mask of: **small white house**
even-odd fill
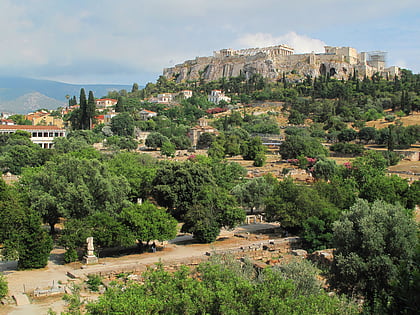
[[[225,95],[221,90],[212,90],[210,95],[208,97],[208,101],[209,101],[218,105],[222,100],[227,102],[228,103],[232,102],[231,101],[231,98],[226,96]]]
[[[144,109],[139,113],[140,115],[141,120],[145,120],[144,121],[152,118],[153,117],[157,116],[157,113],[155,112]]]

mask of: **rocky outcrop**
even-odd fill
[[[189,60],[173,67],[164,69],[163,75],[169,79],[174,79],[178,83],[188,81],[197,81],[204,80],[205,82],[217,80],[221,78],[237,77],[241,74],[248,78],[255,74],[259,74],[271,81],[282,79],[284,75],[288,81],[298,81],[303,80],[306,76],[317,77],[321,75],[329,75],[334,78],[339,79],[347,79],[354,74],[355,69],[361,79],[365,75],[371,76],[374,73],[381,70],[368,65],[365,60],[343,54],[333,53],[322,53],[318,54],[312,53],[302,54],[278,55],[265,52],[258,52],[253,55],[223,55],[216,51],[214,57],[198,57],[193,60]],[[380,74],[385,75],[384,70]]]

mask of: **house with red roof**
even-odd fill
[[[149,110],[143,109],[143,110],[139,112],[140,118],[140,119],[144,121],[147,120],[148,120],[158,115],[156,114],[158,113]]]
[[[65,129],[60,128],[56,126],[29,125],[28,125],[0,125],[0,134],[9,134],[14,133],[19,130],[25,131],[31,134],[30,140],[34,143],[39,145],[43,148],[52,148],[53,144],[53,140],[58,137],[65,137],[66,133]]]

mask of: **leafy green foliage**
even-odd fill
[[[328,156],[328,150],[316,139],[311,137],[303,136],[295,136],[291,135],[286,137],[286,140],[281,144],[279,152],[283,159],[291,159],[296,158],[301,155],[313,158],[319,156]]]
[[[64,261],[65,263],[69,263],[74,262],[78,260],[78,255],[76,249],[72,248],[68,248],[64,254]]]
[[[273,194],[267,199],[266,210],[267,219],[274,221],[279,221],[283,227],[297,232],[301,232],[303,228],[303,222],[311,217],[317,217],[325,221],[331,230],[331,224],[337,219],[339,212],[337,208],[315,190],[309,187],[296,185],[290,180],[286,180],[278,183],[274,188]]]
[[[134,120],[130,114],[125,112],[119,114],[111,119],[111,129],[114,134],[119,136],[128,137],[132,137],[134,132]]]
[[[152,188],[152,182],[155,176],[157,168],[156,159],[147,154],[140,154],[132,152],[118,152],[112,156],[105,162],[107,170],[115,176],[124,176],[128,182],[130,187],[129,197],[133,202],[137,202],[137,198],[145,198],[150,195]]]
[[[198,269],[190,271],[185,267],[174,273],[165,272],[161,264],[143,274],[144,284],[130,284],[123,287],[119,285],[112,287],[96,302],[92,302],[87,305],[87,309],[90,314],[120,313],[129,314],[133,313],[140,314],[264,314],[358,314],[355,306],[338,297],[329,297],[324,291],[311,287],[311,281],[316,282],[313,271],[307,265],[304,269],[298,265],[287,267],[283,270],[266,268],[258,278],[250,278],[252,274],[240,270],[249,270],[238,262],[227,263],[224,261],[220,262],[210,262],[200,265]],[[299,271],[299,275],[293,276],[291,271]],[[195,277],[190,276],[191,272]]]
[[[111,136],[111,137],[106,138],[106,144],[105,142],[106,147],[108,147],[114,149],[125,150],[129,151],[136,150],[138,146],[138,142],[132,138],[130,137],[115,136]]]
[[[160,206],[166,207],[172,210],[176,217],[181,217],[191,205],[198,204],[199,202],[199,194],[206,185],[215,185],[215,180],[210,169],[204,165],[197,163],[193,163],[189,162],[185,163],[179,163],[174,162],[164,164],[157,170],[155,178],[152,184],[154,188],[153,189],[152,194]]]
[[[32,210],[28,209],[18,191],[13,188],[9,187],[1,179],[0,184],[0,241],[3,245],[2,255],[9,259],[18,260],[18,268],[23,269],[40,268],[44,267],[47,263],[52,246],[52,240],[41,226],[41,220],[38,214]]]
[[[99,286],[102,285],[102,280],[101,276],[94,274],[89,274],[88,277],[87,281],[86,279],[86,283],[88,286],[89,290],[96,292],[99,291]]]
[[[418,241],[416,224],[403,208],[397,205],[392,205],[382,201],[376,201],[371,204],[364,200],[358,200],[334,225],[334,243],[336,247],[333,269],[333,275],[332,284],[342,292],[364,296],[371,307],[384,310],[391,301],[391,284],[398,280],[400,266],[413,260]]]
[[[195,239],[204,243],[209,243],[215,241],[220,232],[221,227],[233,228],[240,223],[244,222],[245,218],[245,212],[241,209],[237,207],[235,199],[225,190],[223,188],[206,185],[199,194],[197,202],[188,207],[186,214],[183,217],[184,224],[181,231],[193,233]]]
[[[18,264],[18,269],[23,269],[42,268],[46,266],[48,262],[50,252],[54,246],[51,238],[41,226],[41,220],[38,214],[29,212],[25,219],[24,226],[24,233],[18,237],[20,238],[18,253],[19,257]]]
[[[13,174],[21,174],[23,167],[34,167],[42,165],[50,158],[52,152],[42,148],[38,145],[33,143],[30,139],[30,133],[22,131],[18,131],[10,135],[6,136],[0,144],[0,168],[3,173],[10,172]]]
[[[0,274],[0,299],[3,299],[8,293],[8,283],[3,274]]]
[[[264,209],[265,205],[266,198],[272,194],[277,180],[273,177],[268,175],[267,176],[257,177],[249,180],[243,183],[237,185],[231,190],[232,194],[236,197],[238,201],[241,206],[251,210],[251,214],[254,210],[259,211]]]
[[[155,149],[162,146],[164,142],[169,142],[169,139],[165,136],[158,132],[153,132],[149,134],[145,142],[145,145],[148,147]]]
[[[135,240],[150,242],[148,241],[156,240],[163,241],[173,239],[176,235],[176,229],[177,221],[163,209],[156,206],[148,202],[144,202],[142,205],[136,204],[124,209],[121,213],[119,217],[124,226],[128,228]]]
[[[161,150],[161,154],[170,157],[174,157],[175,155],[176,150],[175,145],[168,141],[165,141],[162,145]]]
[[[125,178],[115,176],[111,174],[106,170],[105,165],[97,160],[90,160],[80,159],[70,156],[65,155],[55,161],[51,161],[41,168],[29,170],[23,175],[19,183],[22,190],[28,195],[31,207],[40,213],[44,221],[50,224],[52,230],[60,217],[81,219],[97,211],[112,212],[120,211],[126,201],[129,188],[128,184]]]
[[[347,155],[356,156],[361,155],[364,151],[365,150],[363,144],[353,143],[338,142],[330,146],[330,150],[339,153]]]

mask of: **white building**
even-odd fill
[[[218,105],[221,100],[225,101],[228,103],[232,102],[231,101],[231,98],[226,96],[225,95],[221,90],[212,90],[210,95],[208,97],[208,101],[209,101]]]
[[[184,90],[182,91],[178,94],[183,95],[184,99],[187,99],[192,97],[193,93],[193,91],[189,90]]]
[[[96,106],[98,109],[101,108],[105,108],[113,106],[117,104],[119,102],[115,99],[105,98],[103,99],[97,99],[95,100]]]
[[[172,102],[173,98],[173,94],[171,93],[164,93],[162,94],[158,94],[157,98],[157,102],[159,103],[166,104]]]
[[[9,134],[14,133],[18,130],[29,132],[31,136],[30,140],[34,143],[39,145],[43,148],[52,148],[53,144],[53,140],[58,137],[66,137],[66,130],[55,126],[26,125],[0,125],[0,134]]]
[[[139,113],[140,115],[141,120],[145,121],[146,120],[151,119],[153,117],[157,116],[157,113],[155,112],[144,109]]]

